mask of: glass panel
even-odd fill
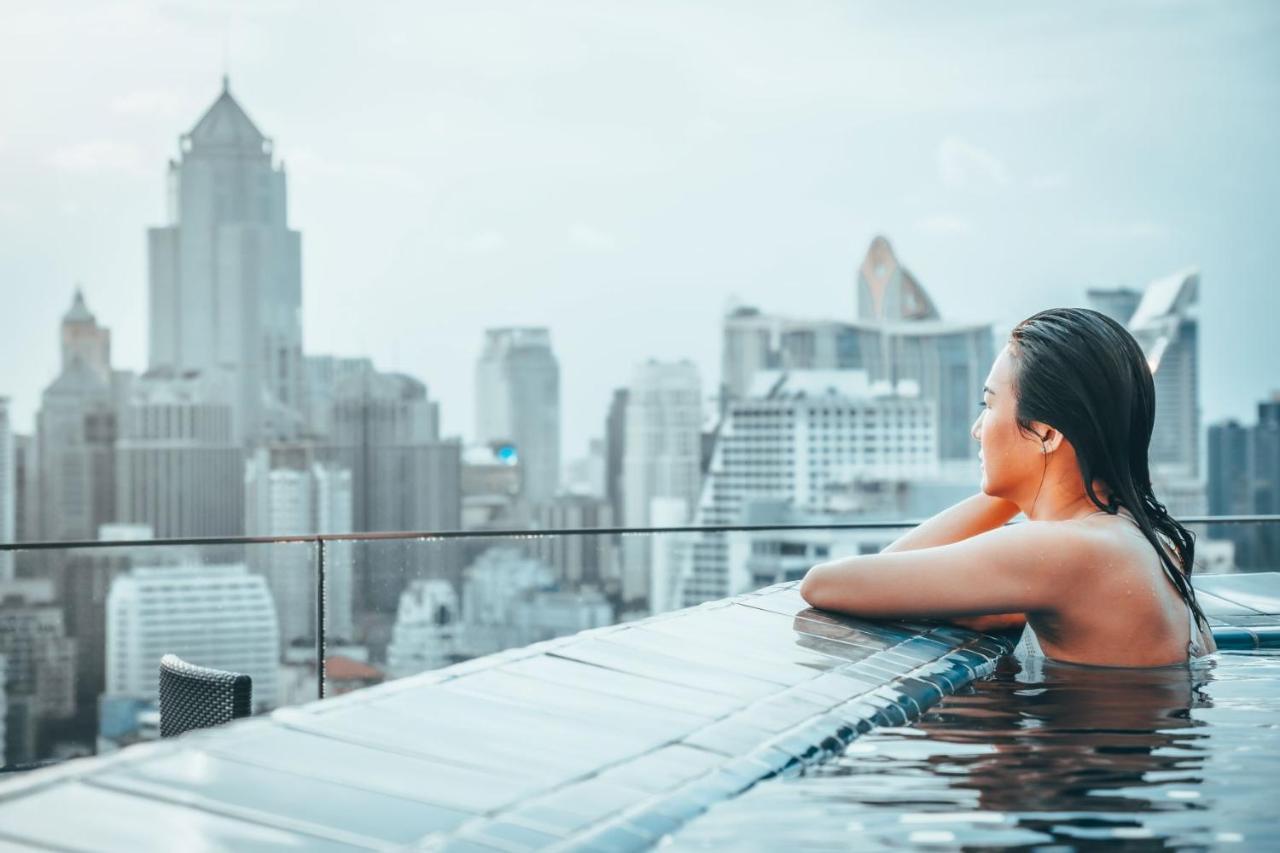
[[[254,714],[316,698],[316,600],[315,545],[305,543],[109,546],[12,552],[14,579],[0,582],[0,659],[3,670],[4,727],[3,764],[8,769],[107,751],[159,737],[158,681],[160,657],[172,653],[192,664],[250,675]]]

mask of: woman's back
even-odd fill
[[[1119,666],[1154,666],[1180,663],[1214,650],[1211,637],[1200,629],[1191,610],[1168,577],[1157,553],[1129,513],[1122,509],[1113,517],[1102,511],[1078,520],[1059,522],[1073,527],[1064,531],[1064,548],[1081,536],[1088,540],[1093,565],[1081,567],[1081,584],[1067,592],[1052,612],[1029,614],[1022,649],[1029,654],[1041,654],[1060,661]],[[1169,552],[1176,565],[1176,554]]]

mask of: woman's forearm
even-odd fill
[[[1019,506],[1007,500],[979,493],[950,507],[908,531],[881,552],[888,553],[916,550],[954,543],[1002,526],[1019,513]]]

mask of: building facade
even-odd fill
[[[291,439],[300,427],[303,401],[300,234],[288,226],[285,168],[275,162],[273,141],[264,136],[230,92],[225,76],[221,93],[188,134],[180,137],[180,154],[168,166],[168,223],[148,231],[149,303],[149,368],[180,374],[228,369],[232,374],[233,434],[237,443]]]
[[[259,711],[273,707],[277,694],[277,674],[280,658],[276,609],[264,577],[250,573],[243,564],[191,566],[137,567],[113,580],[107,599],[106,651],[106,690],[109,695],[155,702],[158,698],[158,663],[165,654],[174,654],[190,663],[249,675],[253,681],[254,709]]]
[[[865,371],[852,370],[759,372],[749,398],[731,404],[724,419],[694,517],[693,526],[739,525],[753,501],[781,501],[800,511],[818,513],[856,513],[866,509],[866,484],[897,483],[938,478],[940,471],[936,401],[922,397],[915,382],[872,382]],[[688,606],[745,591],[752,583],[744,560],[730,558],[727,535],[709,532],[690,537],[683,556],[675,606]]]
[[[551,347],[550,332],[545,328],[518,327],[486,329],[484,347],[475,368],[476,410],[475,439],[479,444],[513,443],[517,450],[523,476],[522,497],[532,505],[551,499],[559,491],[561,467],[560,388],[559,366]]]
[[[228,384],[198,373],[176,375],[166,370],[152,370],[138,379],[122,415],[120,435],[116,448],[116,522],[148,525],[159,538],[243,535],[244,528],[244,449],[234,435],[234,417]]]
[[[872,381],[913,381],[919,385],[921,397],[934,401],[937,408],[940,459],[945,463],[967,464],[976,452],[969,432],[974,416],[974,403],[995,355],[991,324],[945,322],[919,282],[900,264],[886,239],[876,237],[857,272],[858,317],[855,321],[795,319],[761,313],[757,308],[738,307],[724,317],[722,405],[747,397],[756,374],[763,370],[863,370]]]

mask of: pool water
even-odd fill
[[[853,741],[841,756],[794,777],[764,781],[739,797],[715,807],[668,838],[666,847],[757,849],[999,849],[1062,850],[1096,846],[1133,850],[1187,848],[1280,849],[1280,799],[1280,656],[1275,652],[1219,653],[1192,665],[1146,670],[1114,670],[1005,657],[994,674],[945,699],[909,727],[875,730]]]

